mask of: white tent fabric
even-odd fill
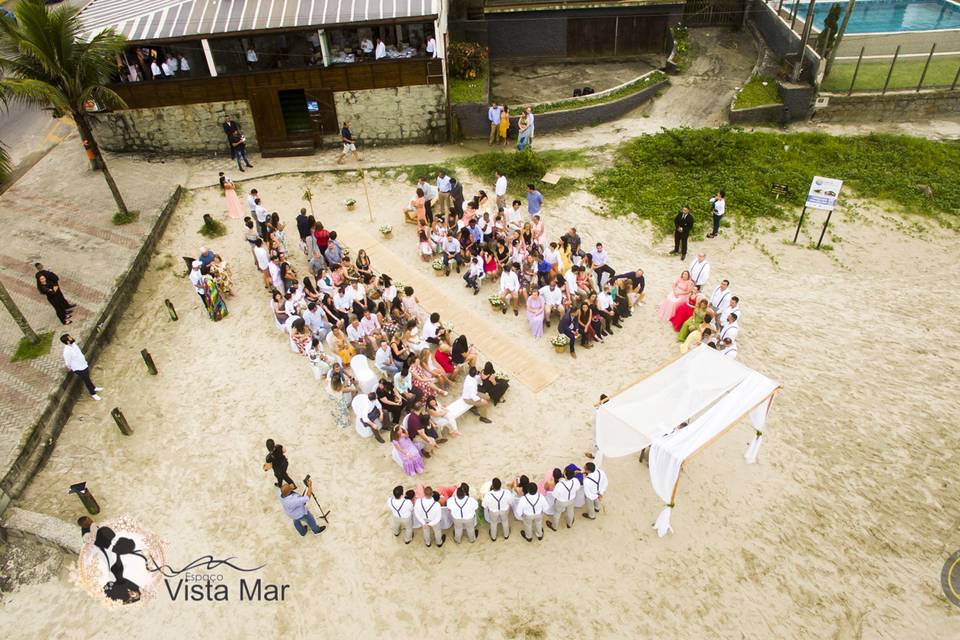
[[[730,358],[724,357],[712,349],[704,347],[694,349],[633,386],[616,395],[598,409],[595,421],[595,438],[598,451],[601,456],[617,457],[637,453],[651,444],[655,439],[671,432],[680,424],[701,412],[742,382],[753,370]]]

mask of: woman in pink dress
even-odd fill
[[[401,426],[396,426],[392,433],[392,457],[401,467],[406,474],[410,476],[416,475],[424,471],[424,465],[423,458],[419,450],[410,439],[406,430]]]
[[[526,300],[528,322],[531,332],[534,337],[538,338],[543,336],[544,312],[544,302],[537,289],[533,286]]]
[[[230,179],[224,177],[222,184],[227,205],[227,214],[230,219],[242,219],[244,216],[244,209],[236,192],[235,186]]]
[[[670,320],[673,316],[678,306],[682,305],[691,293],[696,291],[695,286],[690,277],[689,271],[684,270],[678,280],[673,284],[671,292],[667,295],[663,302],[659,305],[658,314],[661,320],[666,321]]]
[[[695,290],[688,298],[685,304],[679,305],[670,320],[675,332],[679,332],[683,324],[692,316],[697,305],[698,294]]]

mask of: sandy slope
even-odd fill
[[[942,290],[960,277],[955,235],[863,206],[835,214],[832,253],[782,244],[793,232],[781,226],[753,241],[697,241],[710,252],[715,277],[729,277],[744,306],[740,360],[783,382],[785,390],[774,405],[759,465],[747,467],[741,457],[751,430],[742,425],[693,462],[683,475],[672,535],[659,540],[650,526],[661,506],[635,457],[609,461],[611,487],[604,517],[529,545],[520,538],[427,550],[418,542],[406,547],[388,533],[383,503],[391,486],[405,480],[384,447],[334,427],[325,395],[274,328],[238,227],[211,245],[236,265],[239,289],[226,322],[208,322],[182,273],[178,258],[205,243],[196,233],[202,212],[221,213],[225,203],[215,190],[197,191],[168,229],[159,251],[174,257],[175,267],[151,270],[94,373],[107,390],[104,403],[81,402],[45,468],[22,499],[23,506],[72,520],[80,507],[63,489],[78,478],[88,480],[108,517],[128,513],[169,540],[168,558],[185,561],[208,552],[266,566],[263,578],[292,585],[287,603],[278,604],[153,602],[150,606],[107,612],[72,585],[71,578],[23,589],[5,598],[0,627],[30,637],[166,637],[216,633],[222,637],[424,636],[426,627],[469,638],[567,637],[881,638],[948,637],[960,618],[939,592],[940,565],[960,543],[955,495],[958,350],[954,306]],[[617,389],[675,355],[673,332],[656,320],[654,306],[681,267],[641,225],[592,216],[589,196],[576,194],[562,203],[548,202],[548,232],[554,236],[574,220],[586,240],[603,239],[616,266],[642,265],[648,274],[649,300],[623,332],[574,361],[555,355],[566,376],[535,396],[516,384],[489,427],[468,419],[464,436],[428,462],[427,483],[480,482],[493,475],[538,474],[555,465],[581,459],[591,443],[591,404],[601,392]],[[258,464],[267,435],[287,444],[296,478],[309,471],[319,480],[321,503],[333,509],[331,528],[318,539],[301,540],[291,531]],[[412,227],[400,225],[398,203],[408,198],[408,186],[386,180],[369,184],[376,224],[394,222],[396,251],[410,257],[410,269],[429,269],[415,260]],[[314,181],[318,215],[333,226],[348,215],[340,204],[345,197],[363,198],[362,187],[325,178]],[[292,226],[303,178],[275,178],[253,184]],[[540,351],[551,348],[526,336],[523,319],[495,317],[451,277],[448,294]],[[137,433],[122,438],[107,414],[112,406],[121,406]],[[137,352],[149,348],[162,373],[148,378]],[[161,304],[168,297],[178,306],[180,322],[170,323]]]

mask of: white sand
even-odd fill
[[[180,259],[208,242],[196,234],[202,212],[220,213],[225,203],[215,190],[197,192],[173,220],[159,251],[174,257],[174,268],[149,271],[113,343],[95,365],[95,380],[107,387],[103,403],[80,402],[48,463],[22,499],[23,506],[71,520],[82,513],[65,485],[85,479],[104,507],[100,519],[126,514],[168,539],[168,559],[175,564],[208,553],[250,565],[265,563],[264,579],[292,585],[284,604],[169,602],[165,595],[148,606],[107,612],[64,577],[59,581],[24,588],[4,598],[0,629],[26,637],[330,637],[424,637],[432,630],[471,638],[528,637],[918,638],[955,636],[960,614],[939,592],[940,565],[960,544],[956,495],[958,332],[954,306],[943,290],[960,278],[956,234],[865,207],[833,216],[833,252],[816,252],[782,243],[794,233],[783,225],[756,241],[694,241],[692,251],[706,246],[717,281],[728,276],[744,307],[740,359],[786,385],[772,412],[759,464],[747,467],[741,457],[752,432],[745,423],[693,461],[683,475],[673,519],[675,534],[659,540],[650,525],[662,506],[649,486],[645,468],[632,457],[608,461],[610,488],[604,516],[528,545],[517,534],[507,543],[446,544],[441,550],[406,545],[389,534],[383,504],[392,485],[409,482],[389,458],[388,448],[334,427],[325,394],[275,328],[237,222],[228,237],[208,243],[234,263],[239,288],[225,322],[211,324],[182,274]],[[682,266],[643,226],[589,214],[590,197],[579,194],[547,207],[548,234],[554,236],[574,220],[586,243],[602,238],[618,268],[642,266],[648,275],[648,303],[612,339],[572,361],[526,335],[526,320],[496,316],[451,277],[448,295],[557,360],[566,377],[535,395],[516,383],[488,426],[467,418],[463,435],[430,461],[422,481],[440,485],[543,471],[582,457],[592,444],[591,407],[596,398],[634,380],[676,354],[674,333],[656,320],[654,307]],[[275,500],[270,479],[259,470],[266,436],[287,445],[293,476],[313,473],[322,505],[332,509],[331,526],[319,539],[299,539]],[[375,224],[394,223],[396,250],[410,257],[410,269],[430,269],[416,260],[412,226],[400,224],[399,205],[410,197],[406,184],[370,181]],[[365,217],[362,187],[325,178],[312,181],[318,217],[335,229],[339,219]],[[279,209],[293,238],[304,178],[257,179],[269,210]],[[121,406],[136,434],[123,438],[108,415],[111,407]],[[162,375],[149,378],[139,355],[140,348],[150,349]],[[181,321],[169,322],[162,303],[167,296],[177,305]],[[340,204],[346,196],[360,199],[361,209],[348,215]],[[695,237],[702,238],[706,223],[701,213]],[[757,246],[776,255],[777,267]]]

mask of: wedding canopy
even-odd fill
[[[772,399],[782,387],[776,382],[709,347],[698,347],[617,394],[598,408],[595,424],[595,441],[600,456],[618,457],[636,453],[650,446],[650,475],[653,488],[667,506],[657,519],[656,527],[661,538],[670,529],[670,516],[683,464],[733,427],[742,417],[749,415],[756,434],[745,455],[748,464],[755,462],[762,439],[762,431]]]

